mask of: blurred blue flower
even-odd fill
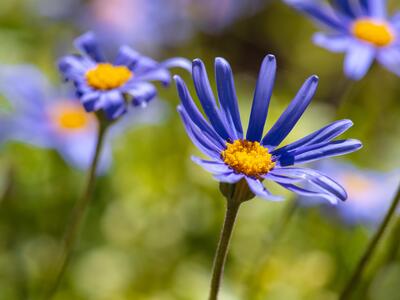
[[[172,58],[160,63],[148,57],[142,56],[127,46],[123,46],[119,49],[119,53],[113,63],[107,62],[99,47],[95,35],[90,32],[77,38],[75,44],[81,55],[70,55],[62,58],[59,62],[59,67],[61,72],[67,80],[73,81],[80,99],[86,111],[90,112],[103,110],[109,120],[117,119],[127,111],[130,102],[135,106],[146,106],[148,102],[156,96],[157,92],[156,87],[149,81],[159,81],[166,85],[170,83],[171,77],[168,68],[173,67],[180,67],[189,69],[190,64],[186,59],[180,58]]]
[[[337,178],[342,183],[348,194],[348,200],[344,203],[339,203],[336,207],[336,212],[345,223],[353,225],[357,224],[372,225],[376,225],[380,224],[391,204],[397,190],[400,179],[400,170],[389,172],[378,172],[373,170],[361,169],[349,163],[338,162],[334,160],[325,160],[316,164],[315,168],[328,175]],[[323,199],[300,199],[302,205],[319,205],[323,204]],[[328,213],[332,213],[331,208]]]
[[[192,72],[194,85],[199,99],[209,122],[201,114],[193,101],[185,84],[179,76],[175,77],[180,98],[182,102],[178,109],[188,134],[195,145],[213,160],[204,160],[194,157],[193,161],[197,163],[213,174],[218,181],[229,183],[236,183],[245,179],[251,191],[255,194],[266,199],[278,200],[282,197],[273,196],[263,185],[262,180],[272,181],[291,191],[301,195],[322,197],[333,203],[338,200],[345,200],[347,196],[345,190],[336,182],[319,172],[311,169],[291,167],[296,164],[302,164],[327,157],[340,155],[358,150],[363,146],[358,140],[333,140],[338,136],[352,126],[352,121],[348,120],[337,121],[295,142],[278,149],[279,144],[283,141],[293,128],[309,104],[316,90],[318,83],[318,79],[315,75],[307,79],[293,100],[281,116],[263,138],[263,132],[275,78],[276,64],[274,56],[268,54],[263,61],[255,91],[247,133],[244,137],[234,85],[233,75],[229,63],[220,57],[215,60],[215,68],[219,105],[215,99],[202,61],[198,59],[194,60]],[[309,183],[308,188],[304,187],[305,183]]]
[[[3,111],[0,116],[1,135],[2,141],[13,140],[20,141],[44,148],[54,149],[58,151],[65,161],[77,168],[82,169],[89,168],[96,147],[98,122],[94,113],[86,113],[79,101],[70,93],[51,87],[43,74],[35,68],[30,66],[17,66],[13,67],[0,67],[0,91],[10,102],[12,106],[12,112]],[[123,132],[126,128],[139,123],[152,123],[161,121],[164,109],[158,102],[154,102],[144,113],[134,110],[123,117],[121,121],[111,127],[106,138],[105,146],[100,159],[99,172],[105,172],[110,165],[112,157],[111,152],[111,140]]]
[[[318,45],[327,49],[333,52],[342,52],[346,53],[344,68],[345,73],[350,79],[358,80],[362,78],[367,72],[375,59],[382,65],[400,77],[400,43],[398,37],[400,33],[400,14],[398,13],[391,17],[387,16],[386,0],[333,0],[333,7],[324,1],[316,0],[284,0],[290,5],[309,16],[328,29],[328,33],[317,33],[314,37],[314,42]]]

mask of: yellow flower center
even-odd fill
[[[107,63],[100,63],[95,67],[86,72],[86,79],[88,84],[92,87],[99,90],[109,90],[120,87],[126,83],[134,74],[125,66],[115,66],[111,64]]]
[[[226,150],[222,151],[221,155],[225,163],[238,172],[254,177],[259,177],[264,174],[268,173],[271,169],[275,167],[275,163],[272,160],[271,154],[269,153],[267,148],[261,146],[259,142],[253,142],[245,140],[236,140],[232,143],[226,143]]]
[[[87,113],[79,103],[76,104],[71,101],[63,101],[58,103],[51,109],[50,114],[51,118],[56,126],[61,130],[66,132],[70,132],[85,129],[91,124],[95,123],[96,121],[92,114]]]
[[[389,24],[383,21],[379,21],[370,19],[359,19],[353,23],[352,27],[352,31],[353,35],[359,39],[367,42],[379,47],[387,46],[393,42],[395,38],[395,36]]]

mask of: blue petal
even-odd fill
[[[246,176],[245,178],[251,191],[256,195],[264,199],[274,201],[279,201],[283,200],[283,197],[274,195],[266,189],[260,180],[249,177]]]
[[[354,9],[353,4],[354,6],[354,1],[344,0],[333,0],[333,4],[334,3],[336,8],[337,8],[344,13],[350,16],[351,17],[355,17]]]
[[[216,132],[223,138],[226,140],[230,140],[232,137],[228,130],[227,126],[224,122],[221,116],[208,80],[207,74],[203,62],[199,59],[193,60],[193,79],[196,91],[205,113]]]
[[[265,123],[267,117],[269,104],[273,89],[275,79],[276,69],[276,61],[274,55],[267,55],[264,59],[262,63],[257,82],[250,116],[246,139],[252,141],[260,141],[262,136]]]
[[[157,95],[157,91],[154,85],[150,83],[146,82],[135,82],[137,83],[130,84],[126,86],[123,91],[133,97],[132,102],[133,106],[140,106],[145,107],[149,101],[151,101]]]
[[[361,3],[366,7],[368,12],[370,16],[382,19],[385,19],[387,16],[387,8],[386,10],[387,5],[387,1],[385,0],[361,0]]]
[[[128,46],[121,46],[119,50],[116,58],[114,62],[115,65],[123,65],[129,68],[133,67],[137,62],[139,60],[140,54],[138,53]]]
[[[392,47],[381,50],[377,58],[380,64],[381,64],[386,68],[397,75],[398,76],[400,76],[400,49],[397,47]]]
[[[280,153],[281,156],[277,158],[278,162],[281,166],[290,166],[296,164],[301,164],[321,159],[323,158],[341,155],[348,153],[354,152],[362,147],[362,143],[360,141],[352,139],[342,140],[332,141],[325,143],[309,145],[296,150],[291,151],[286,153]]]
[[[233,184],[239,182],[244,176],[243,174],[239,174],[235,173],[232,171],[229,172],[221,174],[217,174],[213,176],[215,179],[221,182],[229,183]]]
[[[121,92],[117,91],[111,91],[106,93],[105,98],[106,96],[106,103],[105,103],[103,108],[105,112],[108,119],[112,120],[116,119],[122,115],[126,112],[126,107],[125,100]]]
[[[269,180],[276,176],[274,180],[281,183],[287,183],[292,184],[299,183],[299,179],[304,182],[305,180],[321,191],[327,194],[328,198],[334,197],[335,200],[340,199],[338,200],[345,201],[347,198],[347,194],[343,187],[333,180],[325,175],[317,171],[311,169],[293,168],[277,168],[269,172],[266,177],[270,175]],[[287,179],[293,179],[293,182],[288,182]],[[287,180],[281,180],[282,178]]]
[[[90,112],[95,111],[96,105],[97,102],[99,101],[101,93],[99,91],[95,91],[86,93],[80,98],[82,104],[87,112]]]
[[[229,64],[225,59],[221,58],[216,58],[215,62],[215,66],[216,80],[218,92],[219,100],[221,104],[221,107],[229,125],[231,126],[233,133],[237,136],[233,137],[236,139],[238,138],[243,139],[243,131],[241,122],[236,93],[234,85],[234,81],[232,72],[231,68]]]
[[[314,19],[318,22],[332,29],[347,32],[347,28],[350,20],[343,15],[338,12],[339,11],[334,11],[331,7],[322,3],[317,3],[317,1],[297,0],[285,0],[288,4],[294,7],[298,10],[308,15]]]
[[[313,42],[317,45],[326,49],[332,52],[344,52],[348,49],[350,41],[351,38],[348,35],[344,34],[332,34],[320,33],[316,33],[313,38]]]
[[[203,160],[197,157],[193,156],[192,157],[192,161],[204,168],[207,171],[214,174],[224,174],[232,172],[232,171],[225,163],[218,161],[211,161]]]
[[[262,141],[262,144],[270,149],[272,149],[279,145],[286,137],[288,135],[302,115],[312,99],[316,91],[318,84],[318,76],[311,76],[303,85],[299,91],[296,96],[281,116],[265,136]]]
[[[193,124],[189,117],[182,107],[178,106],[177,109],[181,117],[188,135],[192,141],[194,145],[195,145],[204,153],[209,156],[213,158],[219,159],[221,152],[216,145],[205,136],[198,128],[195,124]]]
[[[88,32],[78,37],[75,41],[75,46],[78,50],[87,55],[95,61],[98,62],[104,62],[105,58],[100,49],[95,35],[93,32]]]
[[[171,68],[181,68],[186,70],[191,73],[192,71],[192,63],[188,59],[179,57],[174,57],[176,58],[171,58],[164,61],[160,63],[161,66],[168,69]]]
[[[279,184],[283,187],[297,194],[302,196],[313,197],[320,197],[326,199],[333,204],[337,204],[337,198],[326,193],[314,191],[306,188],[299,187],[293,184],[281,183],[277,183]]]
[[[353,121],[345,119],[344,120],[340,120],[332,123],[310,134],[303,138],[285,146],[274,151],[272,154],[275,155],[297,149],[304,146],[314,144],[318,144],[328,142],[332,140],[343,133],[353,125]]]
[[[190,95],[186,85],[182,79],[178,76],[174,76],[176,83],[179,96],[181,100],[182,104],[191,120],[199,127],[199,129],[205,132],[215,140],[215,143],[221,146],[221,147],[225,147],[225,142],[217,133],[208,123],[203,116],[199,111]]]
[[[361,42],[353,42],[349,48],[345,58],[344,67],[345,74],[350,78],[354,80],[358,80],[364,77],[371,65],[374,59],[376,51],[373,46],[365,44]]]
[[[63,76],[66,80],[82,80],[83,77],[87,70],[95,66],[95,63],[91,62],[90,62],[86,59],[82,57],[74,55],[70,55],[62,58],[58,61],[58,67]]]

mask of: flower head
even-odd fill
[[[333,160],[326,160],[316,164],[315,168],[322,172],[339,179],[343,184],[348,194],[348,201],[345,203],[340,203],[336,207],[336,213],[344,223],[352,225],[359,224],[374,226],[380,224],[390,206],[392,200],[395,195],[400,177],[400,170],[389,172],[380,172],[373,170],[361,169],[349,163],[338,162]],[[320,204],[322,199],[316,199],[310,202],[308,199],[302,199],[301,204],[308,205]]]
[[[334,1],[332,6],[323,1],[307,0],[286,0],[286,2],[324,26],[328,31],[328,33],[317,33],[314,37],[314,42],[318,45],[327,49],[333,52],[342,52],[346,53],[344,65],[344,71],[349,78],[357,80],[362,78],[367,72],[375,59],[382,65],[391,71],[400,76],[400,43],[399,39],[400,31],[400,19],[398,13],[393,17],[388,17],[386,9],[386,0],[352,0]]]
[[[72,94],[50,86],[45,76],[38,70],[30,66],[19,66],[15,67],[0,67],[0,91],[11,103],[13,110],[8,113],[2,113],[0,117],[2,141],[7,140],[19,141],[41,147],[57,150],[64,159],[73,166],[83,170],[89,168],[95,150],[98,127],[98,120],[95,114],[86,112],[78,100]],[[100,159],[100,172],[104,172],[111,164],[111,146],[110,139],[114,138],[127,127],[139,122],[153,122],[160,119],[160,111],[156,107],[154,102],[145,113],[132,118],[133,111],[124,117],[121,121],[111,127],[107,137],[104,150]]]
[[[181,102],[178,109],[188,134],[195,145],[205,154],[209,156],[212,160],[204,160],[193,156],[193,161],[197,163],[213,174],[215,178],[221,182],[232,184],[245,180],[253,193],[266,199],[277,200],[281,198],[271,194],[263,185],[263,181],[272,181],[291,191],[301,195],[322,197],[335,204],[339,200],[345,200],[347,196],[345,190],[333,180],[319,172],[312,169],[293,167],[297,164],[302,164],[323,158],[352,152],[361,148],[362,144],[356,140],[333,140],[353,125],[350,120],[337,121],[295,142],[282,147],[278,147],[294,127],[309,104],[317,88],[318,79],[315,75],[307,79],[293,100],[278,120],[267,133],[263,136],[264,127],[275,78],[276,64],[274,56],[268,54],[263,61],[254,95],[250,118],[246,135],[243,131],[234,85],[233,76],[230,66],[223,58],[216,58],[215,67],[218,96],[218,104],[214,97],[203,62],[198,59],[194,60],[192,70],[194,84],[197,94],[208,120],[204,118],[194,103],[184,82],[179,76],[175,77]]]
[[[146,106],[148,102],[154,98],[157,92],[155,87],[150,81],[159,81],[166,85],[170,83],[170,74],[167,68],[174,67],[188,68],[189,63],[186,59],[180,58],[173,58],[159,63],[148,57],[142,56],[127,46],[122,46],[119,50],[116,59],[112,62],[107,62],[99,47],[95,35],[89,32],[76,39],[75,43],[76,47],[81,53],[80,55],[70,55],[62,58],[59,62],[59,67],[61,72],[67,80],[73,81],[77,91],[78,96],[87,112],[91,112],[100,110],[104,111],[108,119],[112,120],[117,118],[126,112],[130,103],[136,106]]]

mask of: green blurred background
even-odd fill
[[[190,161],[190,155],[199,153],[189,140],[175,110],[178,100],[174,85],[167,89],[160,88],[159,97],[169,104],[168,119],[156,125],[140,126],[119,137],[113,145],[114,160],[112,168],[98,180],[94,199],[73,258],[57,295],[56,300],[85,299],[118,300],[126,299],[179,300],[206,299],[213,257],[223,217],[225,201],[219,193],[218,184],[210,175]],[[246,125],[258,69],[263,57],[269,53],[276,55],[278,63],[277,79],[266,128],[276,120],[308,75],[320,75],[320,86],[314,101],[288,139],[293,141],[337,118],[351,118],[355,125],[346,136],[362,140],[365,148],[344,158],[362,167],[386,171],[400,165],[400,125],[398,118],[400,111],[400,78],[375,65],[365,79],[355,83],[345,94],[342,90],[345,80],[342,70],[342,57],[314,46],[310,40],[315,28],[311,22],[279,1],[262,3],[256,12],[237,17],[214,32],[194,26],[183,41],[159,44],[147,53],[160,60],[173,56],[203,59],[212,74],[214,56],[222,56],[228,60],[234,70],[242,117]],[[310,299],[321,300],[335,299],[365,247],[373,230],[360,226],[347,226],[329,218],[314,207],[298,209],[282,231],[271,241],[293,201],[292,195],[279,190],[287,196],[287,201],[276,203],[255,199],[243,205],[234,234],[221,296],[223,300],[245,299],[284,300]],[[86,175],[68,166],[54,151],[40,149],[19,143],[8,143],[1,146],[0,261],[0,299],[39,299],[43,288],[51,281],[49,269],[58,252],[58,244],[73,205],[82,191]],[[61,83],[55,64],[57,58],[72,51],[72,40],[91,26],[80,21],[89,19],[82,11],[91,5],[90,1],[74,1],[70,8],[64,8],[66,1],[0,0],[0,64],[34,64],[49,76],[56,85]],[[398,250],[387,260],[390,243],[385,241],[371,264],[355,299],[399,300],[400,254]],[[49,5],[62,7],[61,12],[53,15],[41,10]],[[180,6],[173,1],[164,1],[159,8],[160,12],[173,3],[178,11]],[[178,71],[188,83],[191,78],[182,71]]]

